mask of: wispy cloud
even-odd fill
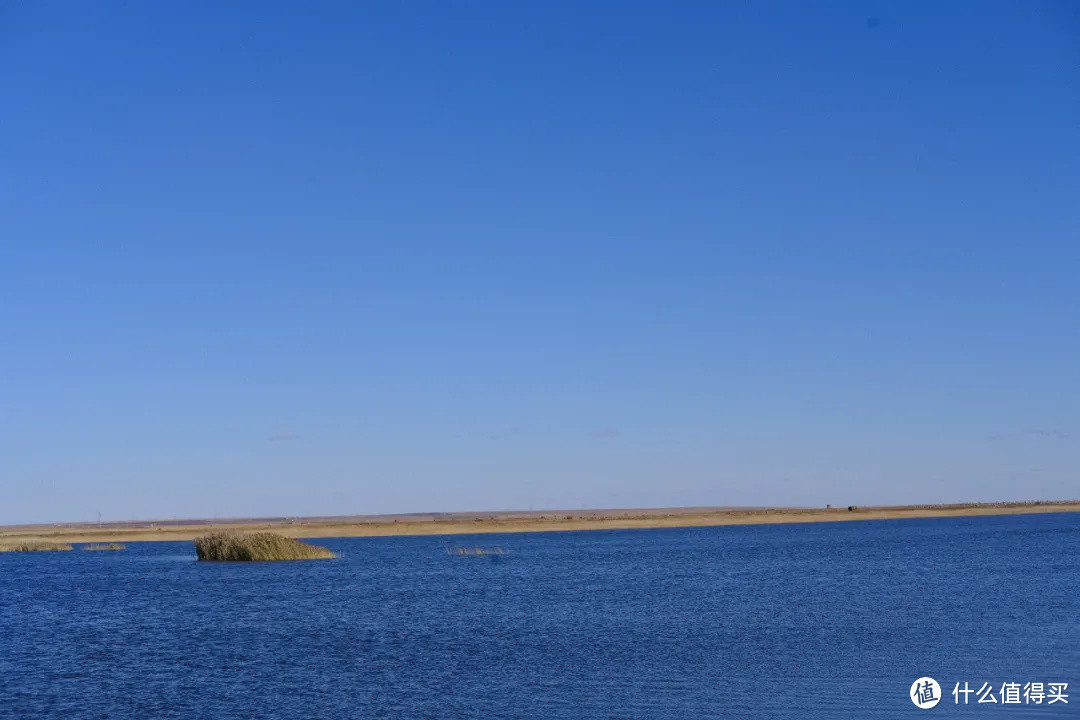
[[[488,435],[487,438],[491,440],[499,440],[511,438],[520,435],[522,432],[521,427],[511,427],[503,431]]]
[[[300,435],[290,432],[282,432],[270,435],[267,439],[271,442],[288,442],[300,439]]]
[[[1073,437],[1072,433],[1060,428],[1029,428],[1024,430],[1009,432],[992,434],[987,436],[987,440],[991,442],[1014,441],[1028,439],[1067,440]]]
[[[1036,428],[1025,431],[1027,435],[1063,440],[1071,437],[1071,433],[1059,428],[1048,429],[1044,428]]]
[[[605,427],[594,431],[590,434],[593,438],[602,439],[613,439],[621,436],[621,432],[618,428],[610,427]]]

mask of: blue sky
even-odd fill
[[[4,3],[0,16],[0,522],[282,514],[330,514],[440,510],[754,504],[859,504],[1076,497],[1080,452],[1080,12],[1068,2],[440,3]]]

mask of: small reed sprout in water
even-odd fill
[[[453,555],[467,555],[471,556],[488,555],[502,555],[507,554],[507,550],[500,546],[487,547],[477,546],[473,547],[465,546],[448,546],[446,549],[447,553]]]
[[[86,544],[82,546],[82,550],[87,551],[121,551],[126,550],[126,545],[119,543],[93,543],[91,544]]]
[[[26,541],[28,542],[8,543],[0,543],[0,552],[35,552],[58,551],[69,551],[73,549],[71,544],[63,543],[40,541]]]
[[[313,545],[270,532],[247,533],[215,532],[195,539],[194,544],[199,561],[273,561],[327,559],[338,557],[335,553],[325,548]]]

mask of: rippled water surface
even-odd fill
[[[448,555],[443,537],[319,540],[343,555],[335,561],[252,564],[197,564],[190,543],[131,543],[127,552],[0,554],[0,717],[101,719],[216,718],[319,719],[366,718],[873,718],[947,715],[1048,718],[1080,716],[1080,514],[655,530],[454,536],[451,544],[504,546],[508,555]],[[975,689],[1008,681],[1069,682],[1070,705],[954,705],[952,688],[965,680]],[[918,710],[907,697],[910,684],[924,674],[938,679],[946,696],[933,711]]]

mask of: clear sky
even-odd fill
[[[1080,9],[1072,2],[356,2],[26,2],[0,3],[0,522],[368,512],[744,504],[858,504],[1080,497]]]

